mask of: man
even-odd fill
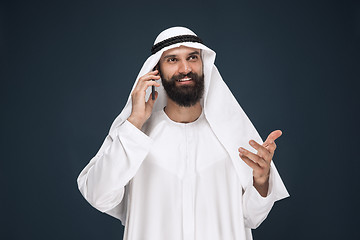
[[[112,125],[109,133],[99,151],[81,173],[78,179],[79,189],[88,202],[97,209],[120,219],[125,227],[124,240],[157,240],[204,239],[208,240],[239,239],[252,239],[251,229],[256,228],[267,216],[275,201],[289,196],[272,161],[276,146],[274,141],[281,135],[281,131],[275,131],[270,134],[264,143],[222,79],[214,64],[216,54],[204,44],[189,28],[175,27],[166,30],[159,34],[152,49],[152,55],[148,58],[140,72],[125,107]],[[153,87],[157,88],[156,92],[150,93]]]

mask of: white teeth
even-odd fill
[[[186,78],[178,80],[180,82],[187,81],[191,80],[191,78]]]

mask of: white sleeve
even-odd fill
[[[134,177],[142,162],[146,157],[151,148],[152,141],[149,137],[126,120],[124,123],[115,129],[114,133],[108,135],[98,153],[81,172],[77,180],[78,186],[80,191],[86,200],[94,207],[102,212],[106,212],[117,206],[123,198],[125,185]]]
[[[269,184],[268,193],[266,197],[262,197],[256,189],[252,184],[246,188],[243,194],[243,211],[244,215],[245,227],[254,229],[258,227],[266,218],[270,211],[275,201],[273,190],[273,180],[274,178],[272,168],[270,171]]]

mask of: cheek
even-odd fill
[[[178,74],[177,72],[177,68],[174,66],[167,66],[163,68],[161,68],[162,75],[167,79],[168,79],[172,78],[174,75]]]
[[[199,64],[197,63],[193,65],[192,68],[193,72],[195,72],[200,75],[203,73],[203,68],[202,63]]]

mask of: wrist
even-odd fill
[[[136,127],[141,130],[143,123],[141,120],[138,120],[140,119],[132,115],[131,114],[127,120]]]
[[[253,185],[262,197],[266,197],[268,193],[269,185],[269,177],[265,178],[255,178],[254,176],[253,181]]]
[[[269,174],[268,176],[258,177],[253,177],[253,182],[260,186],[267,185],[269,182]]]

